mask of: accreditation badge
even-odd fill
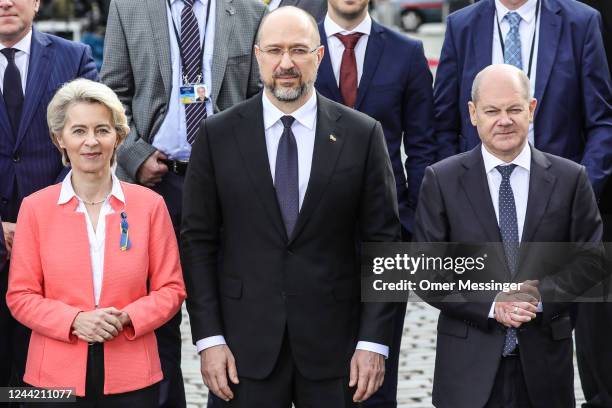
[[[181,103],[186,105],[196,103],[204,103],[209,97],[209,93],[208,89],[205,84],[201,83],[194,84],[186,84],[180,87],[179,94],[179,98]]]

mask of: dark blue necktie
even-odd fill
[[[508,21],[510,27],[506,37],[504,53],[504,63],[512,65],[522,70],[522,56],[520,35],[519,30],[519,26],[522,18],[517,12],[509,12],[503,18]]]
[[[184,6],[181,13],[181,46],[184,60],[183,61],[182,72],[184,80],[189,83],[203,83],[203,77],[201,56],[200,33],[198,24],[193,9],[194,0],[183,0]],[[205,103],[193,103],[185,105],[187,136],[187,141],[191,144],[196,140],[199,124],[207,115]]]
[[[281,119],[284,129],[279,142],[276,159],[275,172],[275,186],[277,198],[288,237],[291,237],[299,212],[299,192],[298,161],[297,144],[291,128],[295,118],[291,116],[283,116]]]
[[[515,202],[512,188],[510,182],[510,177],[516,165],[512,164],[504,166],[497,166],[496,168],[502,176],[502,180],[499,191],[499,226],[508,267],[513,278],[517,271],[517,267],[519,248],[518,226]],[[505,339],[502,355],[506,356],[512,353],[518,345],[516,328],[511,327],[507,329]]]
[[[15,54],[17,50],[12,48],[5,48],[0,51],[6,58],[8,63],[4,73],[3,86],[3,97],[13,132],[14,137],[16,137],[18,131],[23,105],[24,97],[23,93],[20,73],[15,63]]]

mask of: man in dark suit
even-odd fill
[[[321,95],[360,111],[379,121],[382,125],[395,177],[403,241],[410,241],[419,188],[425,167],[433,163],[435,159],[436,145],[433,135],[433,103],[432,78],[421,42],[399,34],[371,19],[368,10],[369,0],[352,1],[342,0],[329,0],[327,17],[318,25],[322,41],[327,51],[323,59],[315,86]],[[364,404],[373,407],[396,407],[397,375],[399,356],[405,311],[405,304],[398,304],[394,326],[394,334],[389,357],[386,362],[386,373],[384,386]],[[403,164],[401,155],[402,141],[407,157]]]
[[[480,70],[493,63],[506,63],[521,67],[530,77],[533,94],[539,102],[529,136],[530,142],[538,149],[570,159],[585,166],[595,192],[598,197],[612,168],[608,165],[612,159],[612,89],[600,29],[600,17],[596,11],[574,0],[499,0],[482,0],[449,16],[447,28],[434,88],[435,123],[440,159],[470,149],[479,143],[478,135],[470,124],[467,108],[473,79]]]
[[[612,407],[612,368],[608,362],[612,360],[612,306],[611,302],[603,303],[582,303],[578,305],[578,310],[575,329],[576,351],[581,383],[586,402],[582,408]],[[602,17],[602,33],[610,72],[612,76],[612,3],[604,0],[580,0],[599,11]],[[604,224],[604,241],[609,243],[612,239],[612,184],[609,178],[600,198],[599,204]],[[612,296],[612,282],[608,282],[608,296]]]
[[[355,407],[354,401],[366,400],[383,383],[385,358],[390,342],[393,306],[382,303],[360,303],[360,271],[357,250],[359,241],[397,241],[400,233],[393,176],[381,126],[372,119],[314,93],[316,71],[324,54],[315,20],[297,7],[282,7],[270,13],[261,24],[255,51],[265,89],[262,94],[202,122],[186,178],[182,228],[183,264],[189,295],[188,307],[194,340],[200,353],[204,381],[214,394],[236,407],[266,407],[315,406],[319,408]]]
[[[46,120],[47,104],[55,92],[62,84],[78,77],[98,80],[98,75],[89,48],[83,45],[32,30],[32,22],[39,7],[39,0],[17,0],[0,3],[0,73],[2,97],[0,101],[0,191],[0,214],[9,251],[18,211],[23,198],[40,189],[59,181],[64,174],[60,154],[51,142]],[[1,337],[11,338],[11,347],[0,347],[0,386],[6,385],[6,379],[11,376],[19,382],[23,375],[29,335],[25,328],[8,316],[1,320],[5,325],[0,328]],[[1,313],[8,313],[5,304],[7,273],[3,273],[0,277],[4,291],[0,293]]]
[[[572,348],[572,328],[568,303],[558,302],[557,288],[570,288],[576,295],[600,282],[603,272],[594,268],[589,256],[568,256],[568,264],[555,268],[543,268],[542,252],[531,250],[525,242],[593,243],[597,254],[602,235],[602,224],[593,192],[584,167],[562,158],[539,151],[527,143],[528,131],[536,106],[536,100],[530,98],[529,80],[522,71],[509,65],[489,66],[476,76],[469,106],[471,122],[477,129],[482,144],[465,153],[448,158],[426,169],[416,214],[415,237],[419,242],[504,243],[499,256],[490,256],[490,277],[498,281],[523,283],[518,293],[484,292],[477,302],[442,301],[433,304],[441,310],[438,325],[437,352],[434,379],[433,402],[436,407],[468,408],[495,407],[574,407]],[[563,301],[572,300],[571,292]],[[564,256],[557,251],[555,257]]]

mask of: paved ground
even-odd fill
[[[435,353],[436,324],[438,311],[423,302],[408,304],[403,336],[400,362],[398,392],[399,408],[431,408],[431,394]],[[202,382],[199,370],[199,360],[191,341],[188,318],[185,312],[184,314],[182,331],[183,335],[183,358],[182,365],[188,404],[190,408],[198,408],[205,407],[207,391]],[[576,371],[576,393],[578,400],[582,401],[582,392],[579,386],[578,375]]]

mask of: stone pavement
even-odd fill
[[[403,334],[399,373],[398,396],[399,408],[431,408],[431,394],[435,356],[436,327],[438,311],[423,302],[413,302],[408,304]],[[207,390],[202,381],[200,373],[199,359],[192,344],[188,318],[183,308],[183,322],[182,326],[183,352],[182,364],[187,400],[189,408],[201,408],[206,406]],[[577,371],[575,377],[577,404],[582,401],[582,392],[580,388]]]

